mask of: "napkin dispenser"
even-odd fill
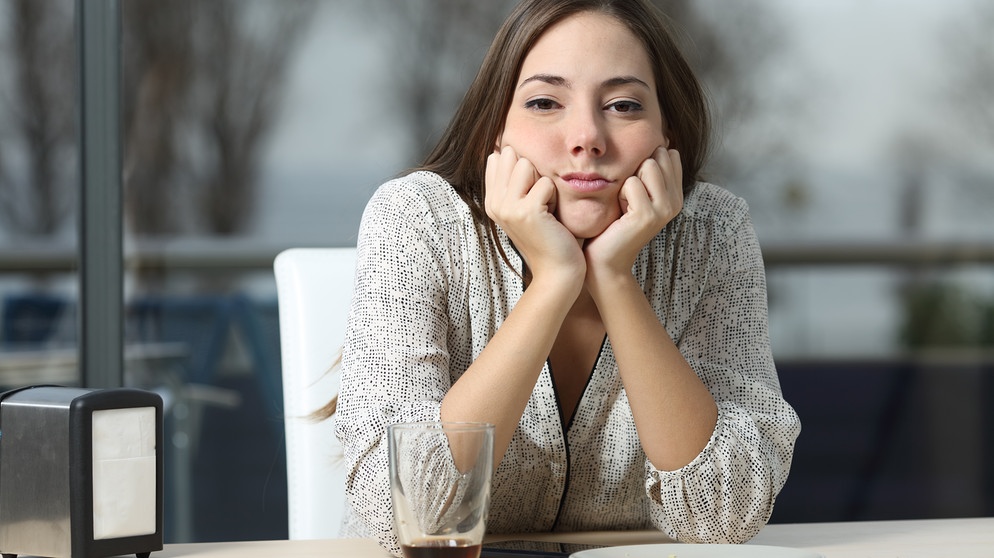
[[[36,385],[0,393],[0,553],[6,558],[22,555],[62,558],[93,558],[132,554],[147,558],[152,551],[162,550],[162,397],[152,392],[125,388],[100,390]]]

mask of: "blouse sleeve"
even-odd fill
[[[441,400],[451,385],[447,347],[446,281],[440,252],[441,232],[426,200],[417,190],[389,183],[377,191],[364,212],[357,245],[357,266],[355,287],[342,354],[341,383],[336,420],[336,433],[344,447],[347,500],[369,534],[377,538],[381,545],[398,555],[399,549],[392,521],[388,466],[387,425],[398,422],[438,421]]]
[[[659,471],[646,460],[646,490],[652,504],[652,520],[657,527],[675,539],[686,542],[741,543],[753,537],[764,527],[772,512],[774,500],[786,481],[800,424],[798,416],[782,396],[769,342],[765,271],[758,243],[745,203],[740,200],[723,235],[720,229],[711,231],[712,240],[703,244],[709,247],[706,286],[678,342],[678,348],[710,390],[718,406],[718,423],[705,449],[690,463],[677,471]]]

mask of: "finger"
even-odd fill
[[[681,190],[683,189],[683,163],[680,159],[680,152],[675,149],[671,149],[667,152],[670,157],[670,161],[673,166],[674,173],[676,174],[676,180],[679,185]]]
[[[619,191],[619,205],[622,215],[628,214],[629,206],[625,185],[624,183]],[[631,180],[631,176],[626,182],[626,183]]]
[[[637,174],[646,184],[651,197],[655,200],[661,199],[660,196],[669,195],[676,196],[678,192],[682,200],[682,169],[679,151],[659,147],[654,153],[653,158],[649,159],[641,165]],[[649,164],[651,162],[656,164]]]
[[[513,170],[519,159],[517,154],[511,146],[506,146],[502,148],[499,157],[498,173],[496,177],[501,184],[505,184],[510,180]]]
[[[506,146],[502,149],[490,155],[488,159],[485,205],[489,211],[501,207],[507,198],[507,184],[517,159],[517,155],[510,146]]]
[[[484,207],[487,214],[491,219],[495,218],[494,212],[494,208],[498,206],[503,197],[503,188],[499,185],[497,177],[500,160],[500,154],[495,152],[490,154],[487,158],[485,173],[484,196]]]
[[[684,201],[684,196],[681,159],[678,151],[674,149],[666,149],[660,158],[660,171],[666,186],[666,197],[660,200],[666,200],[671,209],[676,212],[681,211]]]
[[[550,214],[554,213],[556,204],[557,192],[553,181],[547,177],[541,177],[533,185],[526,195],[526,199],[538,206],[545,206]]]
[[[516,199],[524,198],[540,178],[535,168],[531,162],[524,158],[517,158],[512,168],[511,168],[507,182],[507,194]]]
[[[619,194],[619,198],[622,202],[622,209],[625,213],[630,209],[636,209],[651,203],[651,197],[643,180],[637,176],[633,176],[628,178],[622,186]]]
[[[488,155],[486,160],[485,173],[485,188],[488,193],[495,185],[495,176],[497,171],[497,167],[499,159],[499,154],[495,152]]]
[[[658,161],[654,157],[644,161],[640,166],[636,174],[643,184],[646,191],[651,199],[656,200],[660,199],[666,193],[666,179],[663,171]]]
[[[555,186],[551,179],[548,179],[551,187],[552,192],[549,201],[547,205],[547,209],[550,214],[555,215],[558,207],[558,195],[559,191]]]
[[[660,154],[656,159],[667,182],[671,182],[677,185],[682,189],[682,164],[679,152],[674,149],[668,149],[660,148]]]

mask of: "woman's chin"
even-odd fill
[[[560,209],[555,216],[576,239],[588,239],[596,237],[606,230],[610,224],[620,218],[620,209],[616,207],[611,208],[601,207],[589,207],[582,211],[572,211]]]
[[[594,238],[604,232],[614,219],[609,220],[584,220],[580,221],[574,220],[566,220],[562,222],[565,227],[575,238],[583,240]]]

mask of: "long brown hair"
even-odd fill
[[[551,27],[569,16],[588,11],[595,11],[614,17],[627,27],[643,44],[653,68],[658,99],[666,124],[670,147],[680,152],[684,179],[683,190],[687,194],[699,179],[711,149],[711,127],[708,101],[703,88],[673,38],[671,21],[647,0],[523,0],[515,8],[498,31],[476,76],[443,136],[420,168],[438,173],[449,182],[471,209],[475,219],[492,231],[494,226],[485,213],[483,202],[485,163],[503,129],[523,61],[540,36]]]
[[[484,207],[484,185],[485,163],[503,129],[521,67],[526,56],[542,34],[551,27],[569,16],[588,11],[595,11],[614,17],[626,26],[643,44],[653,68],[659,104],[666,123],[670,147],[679,151],[683,167],[684,193],[688,193],[699,179],[711,149],[710,113],[705,92],[674,40],[670,20],[646,0],[523,0],[514,9],[498,31],[477,74],[444,134],[419,169],[433,171],[447,180],[470,208],[475,220],[491,232],[491,240],[506,259],[494,233],[495,225],[486,214]],[[337,408],[337,397],[310,416],[318,420],[332,416]]]

